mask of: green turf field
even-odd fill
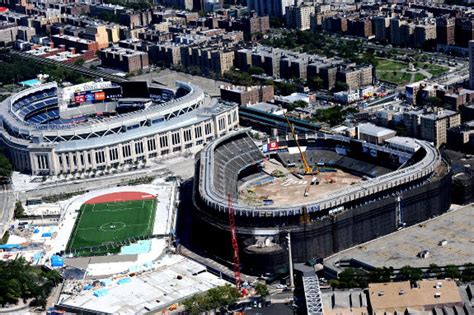
[[[97,253],[116,252],[120,249],[120,242],[134,237],[147,236],[152,234],[154,222],[156,203],[155,199],[149,200],[139,200],[116,202],[93,204],[83,204],[68,243],[67,250],[73,252],[77,250],[83,251],[84,248],[101,246],[104,248],[93,250]]]

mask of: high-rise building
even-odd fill
[[[311,25],[311,17],[315,12],[315,7],[311,5],[302,5],[300,6],[290,6],[286,8],[287,10],[286,15],[287,27],[296,29],[301,30],[306,30],[310,29]]]
[[[460,125],[461,121],[459,113],[453,111],[447,110],[441,110],[436,112],[427,114],[421,115],[420,128],[420,137],[425,140],[432,142],[436,147],[440,147],[443,144],[447,142],[447,129]]]
[[[455,43],[455,19],[456,18],[443,16],[436,19],[436,39],[437,43],[447,45],[454,45]]]
[[[469,43],[469,87],[470,89],[474,89],[474,40],[470,40]]]
[[[436,29],[436,25],[434,24],[424,24],[426,25],[420,24],[422,25],[416,25],[415,29],[414,30],[414,46],[418,48],[432,48],[435,46],[436,36],[437,36]]]
[[[472,19],[468,17],[464,18],[462,18],[456,19],[455,32],[455,39],[456,45],[464,47],[467,47],[470,40],[474,40],[474,20],[470,20]]]
[[[254,10],[259,16],[263,16],[267,15],[273,17],[278,17],[283,18],[286,13],[286,8],[289,6],[294,4],[294,0],[248,0],[248,4],[249,10]]]
[[[377,16],[373,18],[373,24],[374,28],[373,30],[375,37],[376,40],[380,41],[384,41],[389,39],[390,31],[390,20],[388,17],[382,16]]]

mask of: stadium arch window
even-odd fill
[[[167,148],[166,150],[162,150],[161,153],[161,155],[165,155],[169,154],[169,150]]]
[[[194,130],[195,132],[195,138],[199,138],[202,137],[202,127],[200,126],[196,126]]]
[[[162,135],[164,136],[160,136],[160,147],[168,147],[168,136],[166,135]]]
[[[189,143],[185,145],[185,149],[191,148],[192,147],[192,143]]]
[[[59,157],[58,155],[59,166],[62,167],[63,167],[63,160],[61,154]]]
[[[180,136],[179,132],[176,132],[172,134],[172,145],[176,145],[180,143]]]
[[[80,162],[82,166],[85,165],[84,162],[84,155],[82,152],[80,155]]]
[[[174,147],[173,150],[173,152],[177,152],[181,151],[181,147]]]
[[[218,121],[219,131],[221,131],[225,129],[225,118],[223,117],[224,118],[220,118]]]
[[[231,116],[232,115],[228,114],[228,124],[229,126],[232,122]]]
[[[151,153],[147,156],[150,158],[154,158],[157,157],[157,153],[156,152],[155,153]]]
[[[211,123],[206,123],[205,128],[205,134],[208,135],[212,133],[212,130]]]
[[[200,145],[203,144],[203,140],[198,140],[197,142],[196,140],[196,145]]]
[[[138,154],[142,154],[144,150],[143,149],[143,143],[141,142],[136,142],[135,145],[135,153]]]
[[[130,145],[126,145],[122,147],[122,151],[123,157],[129,157],[131,156],[131,152]]]
[[[237,111],[234,111],[233,114],[233,122],[236,122],[237,120]]]
[[[192,137],[191,130],[189,129],[186,130],[185,129],[183,133],[184,137],[184,141],[187,142],[191,141],[192,139]]]
[[[156,140],[153,138],[149,139],[147,141],[148,148],[148,151],[155,151],[156,149]]]
[[[93,163],[91,161],[91,153],[89,153],[87,154],[88,160],[88,164],[89,164]]]
[[[76,155],[73,155],[73,164],[76,168],[77,166],[77,159]]]

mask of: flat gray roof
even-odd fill
[[[324,266],[335,270],[339,269],[336,262],[355,259],[375,267],[389,267],[400,268],[407,265],[414,267],[427,267],[431,264],[442,266],[450,264],[461,265],[474,261],[473,243],[474,239],[474,206],[470,205],[449,212],[440,216],[374,240],[343,251],[331,256],[324,261]],[[429,258],[418,258],[416,254],[427,249],[430,253]],[[446,240],[447,244],[443,246],[439,245],[442,240]]]

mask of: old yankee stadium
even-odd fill
[[[195,210],[194,219],[199,225],[194,236],[206,253],[220,262],[231,265],[232,258],[227,239],[229,232],[228,216],[230,196],[235,214],[235,223],[240,251],[240,263],[243,271],[253,274],[274,273],[287,269],[288,235],[291,231],[291,243],[294,262],[302,262],[319,257],[325,257],[342,250],[425,220],[443,213],[450,208],[449,190],[451,185],[449,168],[442,159],[438,150],[426,141],[412,140],[412,150],[402,150],[395,145],[377,145],[358,140],[324,133],[298,140],[309,164],[313,166],[314,175],[301,175],[302,161],[294,140],[280,138],[268,140],[261,148],[257,147],[245,131],[230,133],[211,142],[196,157],[194,196]],[[208,245],[208,239],[213,239],[213,246]]]

